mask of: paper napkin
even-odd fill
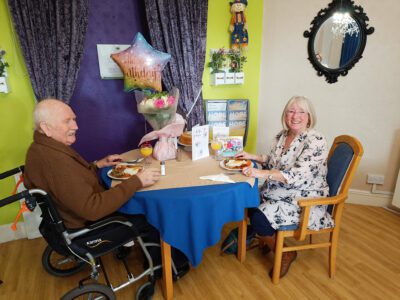
[[[236,182],[228,177],[230,176],[228,176],[222,173],[220,173],[220,174],[204,176],[201,176],[200,179],[215,181],[223,182],[234,183]]]

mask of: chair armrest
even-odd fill
[[[298,204],[302,209],[299,226],[295,234],[295,238],[301,241],[305,239],[308,228],[308,223],[310,212],[312,206],[321,205],[333,205],[338,204],[344,202],[347,198],[347,193],[345,194],[340,194],[332,197],[320,198],[314,198],[298,200]]]
[[[345,201],[346,200],[348,195],[346,194],[340,194],[335,196],[322,198],[316,198],[302,199],[297,201],[298,205],[301,207],[307,207],[319,205],[331,205],[338,204]]]

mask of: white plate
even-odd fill
[[[111,178],[111,179],[118,180],[124,180],[128,179],[132,176],[136,174],[139,170],[135,173],[130,175],[129,177],[123,178],[112,176],[111,173],[113,170],[114,169],[110,169],[107,173],[107,176]],[[139,164],[122,163],[118,164],[117,166],[125,165],[128,166],[136,166],[141,168],[142,170],[143,168],[143,166]]]
[[[242,169],[238,169],[230,168],[225,165],[225,160],[221,160],[223,161],[220,161],[220,167],[226,170],[240,172],[242,171]],[[249,166],[252,166],[252,162],[251,165]]]

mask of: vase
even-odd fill
[[[230,72],[228,72],[227,74],[226,72],[225,79],[225,84],[234,84],[235,82],[235,74]]]
[[[211,85],[221,85],[225,84],[225,73],[221,73],[223,72],[219,73],[215,73],[211,74],[210,78],[211,80]]]
[[[235,84],[243,84],[244,82],[244,73],[242,72],[237,72],[239,73],[235,73]]]

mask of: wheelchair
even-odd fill
[[[147,276],[149,280],[137,289],[136,299],[151,299],[154,293],[156,279],[155,270],[161,269],[161,265],[155,267],[147,247],[159,247],[158,243],[145,243],[133,224],[123,217],[117,216],[108,217],[79,230],[71,230],[67,229],[55,206],[50,194],[40,189],[29,189],[0,200],[0,207],[24,199],[27,208],[32,212],[38,204],[42,213],[42,220],[38,228],[48,244],[42,255],[42,264],[45,270],[52,275],[62,277],[68,276],[80,272],[89,265],[91,270],[88,276],[79,281],[79,285],[62,296],[61,299],[66,300],[84,296],[90,299],[115,299],[115,292]],[[127,273],[127,281],[114,287],[109,280],[105,267],[100,257],[113,251],[122,262]],[[126,260],[126,245],[131,243],[139,245],[146,259],[145,269],[142,273],[135,275],[129,270]],[[22,166],[0,174],[0,180],[23,171],[24,167]],[[106,284],[97,283],[100,269],[103,273]],[[172,262],[174,278],[179,278],[179,273]]]

